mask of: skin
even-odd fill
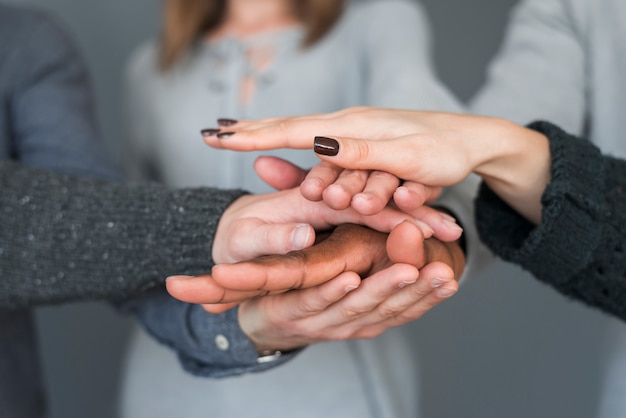
[[[315,243],[315,230],[327,230],[334,226],[346,223],[362,224],[382,232],[388,232],[405,219],[416,220],[415,215],[423,216],[419,210],[414,213],[406,213],[390,207],[375,215],[369,216],[362,215],[350,208],[339,211],[331,209],[323,202],[311,202],[303,197],[297,188],[272,193],[256,195],[245,195],[233,202],[226,210],[220,219],[214,240],[212,254],[215,263],[229,263],[248,259],[267,254],[283,254],[289,251],[305,248]],[[462,234],[460,230],[449,229],[445,226],[435,231],[437,236],[447,241],[456,240]],[[422,232],[428,237],[432,235],[430,228]]]
[[[339,226],[322,242],[309,248],[282,255],[267,256],[244,262],[216,266],[211,275],[192,277],[177,277],[168,279],[167,288],[171,295],[181,300],[194,303],[242,302],[239,311],[240,325],[258,349],[290,349],[321,341],[375,337],[390,328],[417,319],[433,307],[456,293],[458,286],[456,279],[462,274],[465,261],[463,253],[456,243],[445,243],[434,238],[425,240],[420,228],[411,221],[403,221],[389,235],[353,224]],[[221,307],[211,305],[218,313]]]
[[[340,147],[335,156],[319,155],[322,160],[344,169],[386,171],[396,177],[432,187],[449,186],[461,182],[469,173],[474,172],[482,177],[489,187],[512,207],[532,222],[539,223],[541,218],[540,197],[549,181],[550,154],[547,138],[536,132],[502,119],[468,115],[356,107],[333,113],[291,118],[279,118],[242,122],[228,128],[235,133],[226,139],[204,138],[208,144],[215,147],[242,150],[270,149],[279,147],[300,148],[311,148],[315,135],[323,135],[335,139]],[[337,180],[323,175],[323,168],[318,167],[310,171],[305,183],[311,179],[320,182],[320,186],[326,190]],[[368,177],[350,181],[367,185]],[[380,192],[387,197],[389,193]]]
[[[456,243],[444,243],[435,239],[424,239],[423,229],[414,221],[402,221],[389,235],[353,224],[345,224],[317,237],[320,243],[310,248],[281,255],[263,257],[244,263],[220,266],[226,283],[224,287],[210,275],[195,277],[176,277],[168,279],[167,287],[172,295],[184,301],[203,304],[207,311],[215,313],[222,312],[241,302],[239,310],[239,321],[243,330],[251,339],[259,351],[267,349],[289,349],[322,341],[374,337],[392,327],[417,319],[430,309],[457,292],[456,279],[462,273],[465,261],[463,253]],[[287,188],[298,184],[305,174],[303,170],[281,160],[260,160],[255,167],[258,173],[276,188]],[[248,275],[278,278],[267,282],[260,289]],[[293,290],[298,282],[311,288]],[[239,289],[231,289],[234,281],[239,283]],[[227,258],[247,257],[234,253]],[[240,271],[228,271],[232,267]]]

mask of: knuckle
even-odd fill
[[[378,311],[380,316],[386,319],[395,317],[403,311],[403,309],[399,307],[388,305],[384,305],[386,306],[381,306]]]
[[[353,149],[354,153],[353,156],[356,162],[364,161],[368,160],[370,154],[370,150],[369,145],[367,141],[355,141]]]
[[[355,319],[361,316],[363,313],[362,311],[352,306],[346,306],[341,309],[341,315],[346,318],[349,319]]]

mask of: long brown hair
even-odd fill
[[[183,54],[194,42],[219,25],[223,19],[226,8],[226,0],[165,0],[163,25],[160,46],[159,64],[162,70],[166,70],[172,67]],[[332,27],[341,15],[344,4],[344,0],[293,0],[297,16],[303,23],[306,29],[306,33],[303,43],[304,47],[312,45],[324,36]]]

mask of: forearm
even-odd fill
[[[226,192],[209,189],[168,190],[158,185],[127,185],[63,175],[22,167],[14,163],[1,163],[0,168],[0,206],[3,212],[3,221],[0,227],[0,269],[3,275],[0,285],[0,307],[19,307],[84,299],[105,299],[120,298],[161,283],[166,276],[183,272],[202,273],[210,266],[212,241],[219,218],[231,201],[243,193],[239,191]]]
[[[588,142],[571,136],[548,124],[532,125],[546,134],[550,139],[550,149],[553,161],[551,168],[551,180],[542,197],[543,215],[541,223],[536,226],[521,217],[487,187],[483,186],[476,204],[477,225],[482,239],[499,256],[506,260],[519,264],[541,280],[547,282],[563,293],[625,319],[624,297],[626,288],[623,272],[626,268],[626,257],[622,241],[626,235],[626,198],[623,192],[626,182],[626,162],[602,156],[597,148]]]

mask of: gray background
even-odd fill
[[[422,365],[424,417],[506,418],[548,417],[588,418],[594,415],[601,386],[602,361],[607,326],[614,321],[562,297],[513,267],[496,264],[478,278],[465,284],[459,294],[414,324],[416,351]],[[115,393],[125,342],[133,321],[118,316],[105,304],[77,304],[69,306],[39,309],[38,316],[42,353],[50,397],[51,416],[55,418],[112,417],[115,413]],[[157,32],[160,3],[153,0],[109,0],[105,2],[77,0],[12,0],[13,3],[32,4],[53,10],[75,35],[90,67],[97,96],[102,129],[116,150],[122,137],[120,106],[122,70],[130,52],[139,43]],[[424,0],[434,28],[436,64],[442,79],[463,99],[469,98],[482,82],[486,64],[497,48],[513,0]]]

